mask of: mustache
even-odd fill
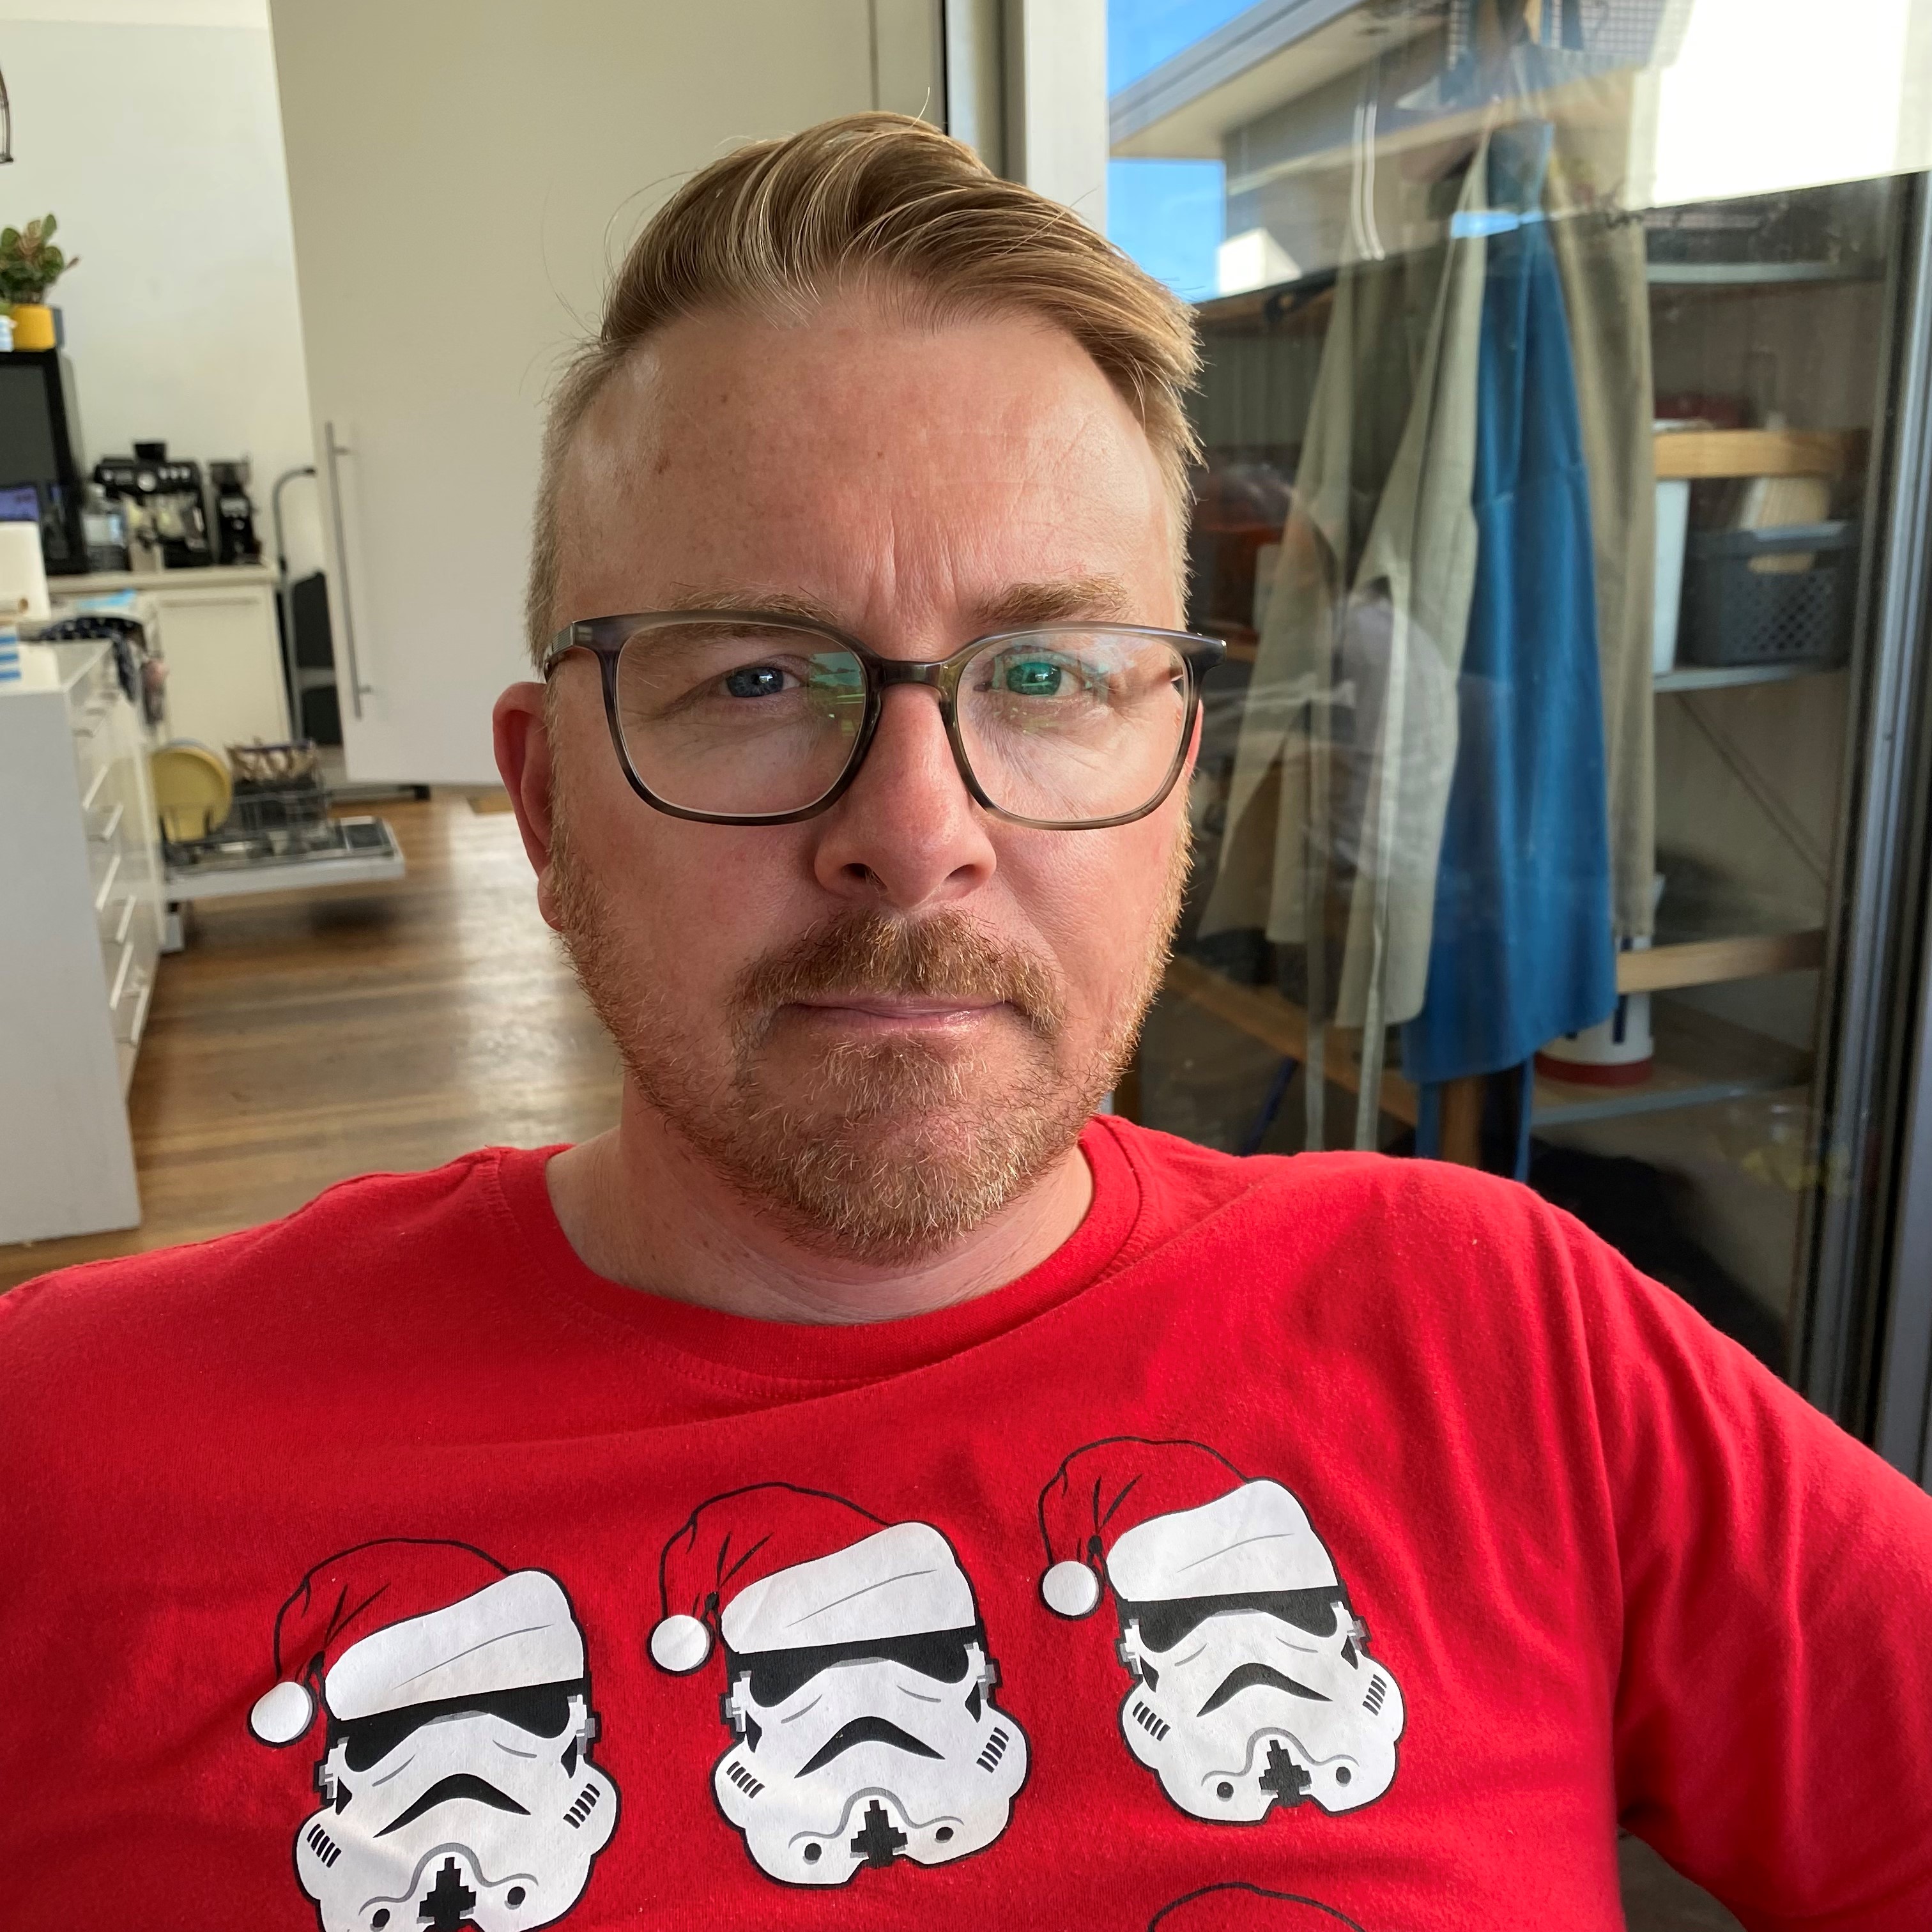
[[[880,1716],[867,1716],[850,1720],[832,1735],[795,1775],[802,1778],[823,1768],[846,1751],[868,1742],[879,1742],[916,1756],[937,1760],[940,1754]]]
[[[1204,1718],[1246,1688],[1263,1686],[1278,1689],[1305,1700],[1324,1702],[1332,1701],[1323,1694],[1259,1662],[1250,1662],[1231,1672],[1201,1708],[1198,1715]]]
[[[1043,961],[1022,949],[998,941],[963,913],[940,911],[914,921],[868,911],[834,916],[812,929],[800,941],[755,962],[741,977],[732,1003],[742,1030],[755,1034],[782,1006],[812,998],[844,994],[893,994],[1004,1003],[1011,1006],[1035,1033],[1050,1039],[1064,1023],[1064,1002],[1055,976]]]
[[[466,1773],[446,1777],[428,1788],[414,1803],[376,1835],[380,1838],[399,1830],[436,1807],[446,1802],[466,1799],[519,1815],[529,1816],[526,1808],[482,1778]]]

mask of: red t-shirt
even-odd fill
[[[1622,1819],[1758,1928],[1932,1926],[1932,1503],[1609,1250],[1528,1192],[1443,1166],[1344,1155],[1238,1161],[1103,1119],[1085,1132],[1094,1204],[1064,1248],[1007,1288],[940,1313],[858,1328],[765,1324],[620,1288],[580,1264],[549,1208],[542,1154],[490,1149],[430,1173],[354,1180],[268,1228],[40,1280],[0,1300],[0,1918],[9,1928],[459,1928],[1023,1927],[1094,1932],[1621,1927],[1614,1838]]]

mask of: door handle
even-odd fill
[[[325,423],[326,458],[329,481],[329,495],[334,530],[337,566],[341,590],[341,620],[347,659],[353,715],[358,719],[363,716],[363,696],[374,694],[374,688],[363,682],[359,669],[338,459],[353,452],[338,441],[332,419]]]

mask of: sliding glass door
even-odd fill
[[[1198,861],[1177,952],[1124,1102],[1150,1124],[1234,1150],[1363,1147],[1459,1160],[1518,1175],[1582,1219],[1855,1429],[1877,1431],[1891,1335],[1916,1330],[1889,1286],[1906,1208],[1915,948],[1922,920],[1925,577],[1932,311],[1924,170],[1932,162],[1932,4],[1852,0],[1833,10],[1763,0],[1109,0],[1109,233],[1198,308],[1204,341],[1189,621],[1223,637],[1192,801]]]

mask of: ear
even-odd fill
[[[532,681],[512,685],[497,700],[492,716],[495,758],[529,860],[538,876],[539,906],[548,922],[555,926],[548,878],[554,838],[553,798],[554,766],[544,685]]]

